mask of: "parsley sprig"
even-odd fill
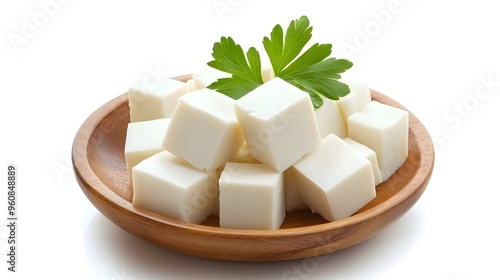
[[[303,16],[291,22],[284,35],[283,29],[279,24],[274,27],[269,37],[264,37],[263,44],[272,66],[275,77],[278,77],[303,90],[309,94],[315,110],[323,105],[322,95],[329,99],[337,100],[350,92],[349,87],[340,81],[340,74],[352,67],[352,62],[344,59],[329,58],[332,51],[332,45],[315,43],[305,51],[301,52],[312,37],[312,28],[307,17]],[[235,43],[231,37],[222,37],[220,41],[214,44],[212,55],[214,59],[207,64],[216,69],[232,74],[232,77],[221,78],[207,87],[216,90],[232,98],[237,99],[263,84],[261,69],[261,62],[259,53],[253,46],[247,51],[246,56],[241,46]]]
[[[237,99],[254,89],[263,83],[261,71],[261,66],[260,57],[258,51],[253,47],[248,50],[246,58],[241,46],[236,44],[231,37],[222,37],[220,42],[215,43],[213,47],[213,53],[212,55],[215,60],[209,62],[208,65],[216,69],[232,74],[232,77],[218,79],[217,81],[211,84],[208,88],[214,89],[231,97]]]

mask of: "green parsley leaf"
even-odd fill
[[[213,51],[212,55],[214,60],[209,62],[208,65],[218,70],[232,74],[232,78],[225,78],[219,79],[207,87],[216,90],[227,95],[232,98],[237,99],[254,89],[263,83],[261,71],[261,65],[260,56],[257,50],[253,47],[248,50],[246,58],[241,46],[235,43],[231,37],[222,37],[220,42],[215,43],[213,47]]]
[[[337,100],[350,92],[349,86],[339,81],[340,74],[352,67],[352,62],[344,59],[328,58],[332,51],[332,45],[315,43],[306,50],[302,52],[312,36],[312,28],[307,17],[303,16],[296,20],[292,20],[284,35],[282,27],[278,24],[274,27],[269,37],[264,37],[263,44],[272,66],[274,75],[305,91],[309,94],[315,110],[323,105],[323,97],[333,100]],[[214,44],[212,56],[215,60],[207,63],[214,68],[232,74],[231,78],[222,78],[211,84],[208,88],[214,89],[231,97],[237,99],[263,84],[260,59],[258,51],[254,48],[250,48],[246,57],[240,45],[236,44],[231,37],[222,37],[220,42]]]
[[[352,63],[346,59],[326,58],[332,53],[332,45],[316,43],[296,58],[311,38],[312,29],[309,25],[309,19],[304,15],[300,19],[292,21],[287,30],[284,42],[282,28],[277,24],[271,33],[271,38],[265,37],[263,43],[266,51],[271,61],[275,75],[295,86],[309,93],[310,97],[315,109],[320,108],[323,104],[322,96],[335,100],[348,94],[350,91],[348,86],[338,81],[340,74],[352,67]]]
[[[309,20],[304,16],[299,19],[291,22],[287,30],[285,39],[283,39],[283,32],[282,28],[279,24],[274,27],[269,38],[264,36],[263,43],[264,47],[269,57],[276,77],[281,77],[281,72],[302,50],[312,36],[312,27],[309,27]]]
[[[315,109],[321,107],[323,102],[319,96],[324,96],[329,99],[336,100],[346,95],[350,92],[349,86],[337,80],[341,77],[338,73],[344,72],[353,65],[350,61],[343,59],[330,58],[323,61],[303,67],[300,72],[291,72],[290,74],[284,75],[281,78],[293,85],[309,93]]]

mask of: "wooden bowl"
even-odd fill
[[[410,111],[409,118],[409,156],[403,166],[385,182],[377,186],[377,194],[376,198],[349,218],[331,222],[309,211],[302,211],[288,214],[280,230],[244,230],[219,228],[217,217],[210,217],[200,225],[191,224],[167,217],[136,207],[131,203],[133,190],[129,181],[124,156],[124,146],[129,114],[128,95],[125,93],[106,103],[92,114],[82,125],[75,137],[72,150],[72,159],[77,180],[86,196],[99,211],[121,228],[143,239],[166,248],[191,255],[213,259],[241,261],[273,261],[295,259],[316,256],[336,251],[356,244],[366,240],[401,217],[415,204],[424,191],[430,179],[434,163],[434,152],[431,139],[425,128]],[[371,89],[372,99],[382,103],[406,110],[402,105],[378,92]],[[175,79],[185,81],[191,76],[183,76]]]

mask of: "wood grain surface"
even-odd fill
[[[217,217],[210,217],[200,225],[190,224],[135,207],[131,204],[133,191],[128,178],[124,155],[125,136],[129,118],[128,95],[125,93],[108,102],[94,112],[81,126],[75,137],[72,150],[72,159],[76,178],[84,194],[102,214],[123,229],[143,239],[168,249],[196,256],[214,259],[240,261],[273,261],[295,259],[321,255],[346,248],[366,240],[401,217],[416,203],[426,188],[431,177],[434,163],[434,151],[431,139],[426,129],[410,111],[409,126],[409,156],[403,166],[385,182],[377,186],[377,194],[376,198],[349,218],[332,222],[328,222],[320,216],[309,211],[302,211],[288,214],[280,230],[242,230],[219,228]],[[372,99],[382,103],[406,110],[402,105],[375,90],[371,90]],[[190,76],[186,75],[175,79],[186,81]]]

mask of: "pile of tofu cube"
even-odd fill
[[[133,205],[169,217],[189,223],[200,224],[210,215],[218,216],[221,228],[273,230],[280,228],[287,213],[310,209],[331,222],[351,216],[376,196],[376,186],[388,179],[405,161],[408,155],[408,112],[372,100],[368,86],[362,83],[342,81],[349,85],[351,92],[339,100],[324,99],[324,106],[314,110],[309,94],[279,78],[274,78],[269,70],[263,71],[265,83],[236,101],[206,87],[218,78],[228,75],[212,68],[194,74],[186,83],[165,77],[158,77],[155,83],[138,83],[129,89],[130,120],[127,131],[125,146],[125,159],[133,191]]]

